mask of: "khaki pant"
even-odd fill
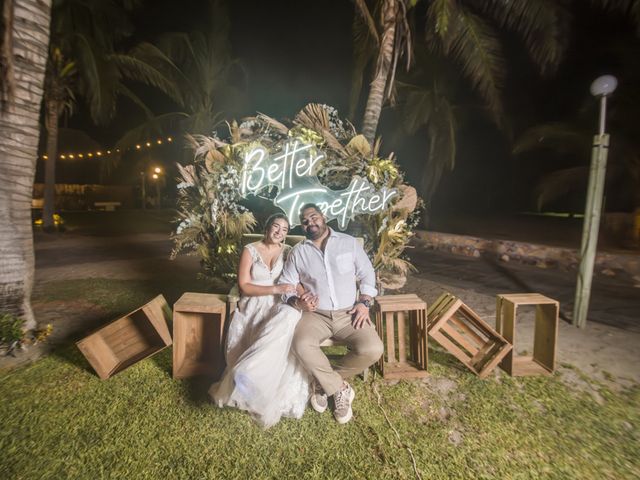
[[[332,395],[342,387],[343,380],[363,371],[378,360],[383,352],[383,345],[373,325],[366,325],[360,329],[355,330],[351,324],[352,316],[346,313],[350,309],[345,310],[304,312],[296,328],[292,343],[292,350],[309,373],[315,377],[327,395]],[[334,371],[327,357],[320,348],[320,344],[330,338],[346,344],[349,351],[339,362]]]

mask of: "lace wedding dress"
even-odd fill
[[[260,296],[242,296],[234,313],[229,327],[226,354],[227,367],[221,379],[210,388],[209,393],[218,407],[231,406],[248,411],[260,425],[266,428],[276,424],[283,417],[302,418],[309,396],[308,376],[290,350],[291,342],[296,325],[300,317],[300,312],[280,302],[280,295]],[[281,273],[290,246],[285,245],[281,254],[271,270],[264,262],[253,244],[245,246],[251,254],[252,260],[251,273],[252,283],[258,285],[273,285]]]

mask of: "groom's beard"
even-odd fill
[[[325,224],[321,226],[319,226],[318,227],[312,230],[308,228],[304,231],[306,237],[311,240],[314,240],[319,238],[325,233],[327,229],[327,225]]]

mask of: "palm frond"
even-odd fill
[[[440,182],[441,177],[446,170],[451,171],[454,169],[456,156],[456,121],[451,104],[443,97],[438,97],[434,103],[436,108],[431,115],[428,125],[428,131],[430,139],[427,164],[424,172],[423,183],[425,187],[425,201],[429,201],[435,192]]]
[[[366,27],[369,35],[373,41],[376,47],[379,47],[380,41],[374,19],[367,5],[365,0],[354,0],[355,6],[356,4],[356,9],[359,14],[359,18],[361,18],[362,22]]]
[[[448,51],[449,46],[448,41],[450,37],[447,34],[451,23],[452,17],[456,15],[456,8],[455,3],[450,0],[433,0],[429,6],[427,13],[427,21],[432,27],[435,34],[444,42],[445,52]]]
[[[533,150],[543,148],[547,148],[555,150],[561,153],[576,154],[588,158],[589,152],[591,148],[591,135],[585,131],[572,124],[560,122],[551,122],[529,128],[515,140],[512,152],[516,155],[521,154]]]
[[[505,27],[510,29],[521,36],[532,59],[543,74],[552,73],[556,70],[564,56],[568,45],[569,38],[568,33],[570,16],[564,1],[552,0],[512,0],[508,2],[501,0],[484,0],[475,2],[481,10],[494,18],[500,27]]]
[[[497,34],[486,22],[460,5],[452,19],[442,44],[449,45],[449,51],[452,56],[460,65],[465,76],[484,100],[490,113],[497,125],[504,126],[503,117],[503,108],[501,96],[501,91],[505,69],[504,64],[504,58]]]
[[[117,86],[120,80],[120,73],[115,64],[106,60],[89,38],[83,35],[77,35],[78,51],[78,71],[81,75],[84,94],[88,100],[90,112],[93,120],[98,124],[103,124],[109,121],[115,112],[117,93]]]
[[[538,211],[542,211],[543,207],[566,194],[581,187],[586,187],[589,173],[589,166],[578,166],[555,171],[547,175],[540,180],[535,189],[534,194],[536,198],[536,204]]]
[[[127,98],[139,108],[144,112],[146,118],[150,118],[154,117],[154,114],[140,98],[136,94],[123,84],[120,84],[117,88],[118,94],[123,96]]]
[[[194,88],[194,84],[186,73],[187,69],[179,67],[175,60],[159,46],[146,42],[142,42],[130,50],[128,55],[150,66],[159,72],[159,75],[171,81],[176,84],[182,85],[184,89]]]
[[[168,77],[162,72],[150,64],[140,59],[133,56],[121,54],[112,54],[110,57],[118,67],[123,77],[138,81],[157,88],[175,101],[179,105],[184,106],[184,101],[181,90],[174,80]]]

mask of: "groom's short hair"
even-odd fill
[[[324,216],[324,214],[317,204],[311,202],[303,205],[302,206],[299,211],[299,216],[301,220],[303,213],[305,210],[313,208],[314,209],[319,213]]]

